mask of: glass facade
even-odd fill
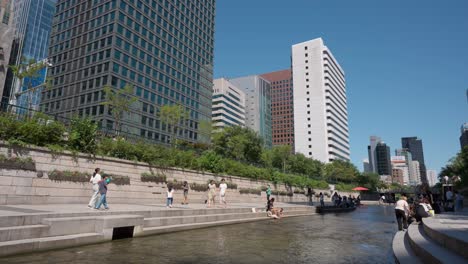
[[[15,30],[15,42],[18,45],[14,60],[16,64],[20,64],[25,60],[33,59],[40,62],[48,57],[48,51],[52,21],[55,11],[56,0],[18,0],[13,2],[13,8],[14,12],[13,23]],[[7,91],[6,94],[10,94],[10,102],[23,107],[38,106],[40,99],[40,92],[27,92],[29,80],[27,79],[23,80],[23,84],[20,88],[20,82],[15,79],[10,79],[11,83],[6,83],[5,88],[14,92]],[[47,70],[45,69],[37,73],[37,77],[31,80],[32,87],[44,84]]]
[[[148,139],[163,142],[170,142],[168,128],[161,123],[157,113],[161,106],[171,104],[182,104],[190,113],[190,118],[177,133],[178,138],[193,142],[198,141],[198,125],[201,120],[211,121],[211,101],[213,89],[213,50],[215,1],[165,0],[112,0],[100,1],[58,0],[51,38],[50,57],[54,65],[49,75],[53,78],[53,89],[43,93],[42,109],[49,113],[62,113],[68,116],[75,114],[93,117],[105,128],[113,129],[114,123],[108,109],[101,104],[104,98],[103,87],[107,84],[118,90],[126,85],[132,85],[139,102],[132,106],[131,113],[127,113],[122,121],[122,132],[139,135]]]

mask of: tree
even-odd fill
[[[212,139],[213,148],[217,154],[240,161],[256,164],[261,163],[261,158],[263,142],[262,138],[254,131],[248,128],[237,126],[230,126],[232,127],[227,127],[213,134],[213,141]]]
[[[184,121],[189,118],[189,111],[185,110],[184,106],[177,104],[172,105],[165,105],[160,108],[158,116],[162,123],[166,125],[170,133],[171,137],[170,142],[172,147],[175,147],[177,143],[176,138],[177,133],[181,126]]]
[[[200,139],[200,143],[201,142],[208,144],[211,142],[211,137],[213,130],[213,125],[211,121],[207,120],[201,120],[198,125],[198,131]]]
[[[451,159],[447,165],[441,169],[439,176],[441,178],[444,176],[450,176],[448,177],[458,176],[461,178],[461,182],[458,183],[459,185],[464,186],[468,186],[468,147],[464,147],[455,157]]]
[[[122,89],[115,89],[110,86],[105,86],[104,89],[105,97],[105,101],[100,104],[109,106],[109,108],[115,123],[114,128],[118,136],[121,130],[122,119],[125,112],[129,112],[131,107],[137,100],[133,93],[133,85],[127,85]]]
[[[280,166],[276,166],[282,170],[284,174],[286,172],[286,168],[287,162],[291,154],[292,149],[290,145],[278,145],[280,146],[276,146],[273,148],[274,162],[275,163]]]
[[[360,173],[359,172],[355,166],[349,162],[338,160],[334,160],[333,162],[329,163],[324,166],[324,175],[326,179],[332,182],[338,182],[338,181],[350,183],[356,180]]]
[[[302,153],[297,153],[293,155],[292,154],[288,161],[288,167],[290,172],[298,174],[306,175],[310,178],[317,179],[322,179],[322,171],[323,165],[320,161],[313,159],[305,157]]]
[[[26,91],[27,95],[27,106],[30,110],[32,107],[32,97],[36,91],[37,92],[39,88],[46,87],[50,85],[50,79],[47,79],[42,83],[33,87],[33,83],[39,76],[39,72],[48,66],[48,62],[46,61],[37,62],[35,59],[29,59],[29,60],[22,56],[21,63],[18,65],[8,65],[14,76],[18,79],[20,88],[25,85],[24,81],[27,81],[26,85],[27,89]],[[22,92],[19,92],[14,95],[17,99],[21,96]],[[31,114],[28,109],[28,117],[31,117]]]

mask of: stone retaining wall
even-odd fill
[[[54,181],[48,178],[48,173],[54,170],[87,172],[90,176],[96,167],[108,174],[130,177],[130,185],[109,184],[108,203],[145,204],[164,204],[166,199],[166,185],[162,183],[141,182],[141,174],[147,172],[164,173],[168,180],[186,181],[190,183],[206,184],[211,179],[219,181],[223,178],[227,181],[237,184],[237,190],[227,189],[227,202],[257,202],[266,200],[265,191],[261,195],[249,194],[240,194],[238,189],[245,188],[258,189],[269,184],[275,189],[281,191],[287,191],[286,186],[265,181],[257,181],[239,177],[218,175],[188,170],[172,169],[162,169],[151,167],[144,163],[105,157],[92,158],[83,154],[73,155],[68,152],[58,155],[52,155],[49,150],[42,148],[31,148],[21,151],[21,157],[30,157],[36,162],[36,171],[0,169],[0,204],[45,204],[88,203],[92,190],[91,183],[77,183],[65,181]],[[295,194],[291,197],[279,195],[274,196],[277,201],[286,202],[307,202],[309,198],[303,194]],[[189,194],[189,202],[196,203],[203,203],[207,198],[207,192],[198,192],[191,190]],[[19,154],[3,145],[0,149],[0,154],[11,157]],[[182,202],[182,191],[176,190],[173,202],[178,203]],[[314,190],[318,192],[329,190]]]

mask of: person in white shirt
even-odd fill
[[[99,189],[98,182],[101,181],[102,178],[100,174],[99,175],[100,169],[101,168],[96,168],[95,171],[89,181],[92,185],[93,190],[93,194],[89,202],[88,207],[91,209],[95,208],[99,194]]]
[[[220,192],[220,203],[223,204],[226,209],[227,205],[225,197],[227,188],[227,184],[225,183],[225,179],[222,179],[221,182],[220,186],[219,184]]]
[[[401,199],[396,202],[395,210],[395,214],[397,219],[398,225],[399,230],[401,231],[408,228],[408,225],[407,221],[409,213],[409,206],[407,202],[407,198],[405,194],[402,194],[400,198]]]
[[[172,186],[170,184],[167,188],[167,202],[166,204],[167,208],[172,208],[173,200],[173,196],[174,190]]]

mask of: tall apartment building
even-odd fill
[[[369,160],[367,159],[363,159],[363,170],[365,173],[369,173],[373,172],[370,166]]]
[[[214,33],[215,1],[161,0],[144,1],[116,0],[87,1],[81,0],[59,0],[54,20],[50,46],[50,57],[54,65],[50,73],[55,88],[44,93],[41,106],[46,113],[56,114],[88,116],[98,120],[102,127],[114,129],[114,121],[107,108],[101,104],[104,100],[103,87],[109,85],[114,89],[119,89],[127,85],[131,85],[138,100],[132,107],[131,112],[124,115],[122,122],[122,132],[136,134],[151,140],[167,143],[171,141],[169,130],[161,121],[157,113],[162,105],[180,104],[190,113],[189,118],[178,131],[176,138],[192,142],[199,141],[199,121],[211,121],[213,78],[213,55]]]
[[[427,183],[426,173],[426,169],[424,159],[424,154],[423,149],[422,140],[417,138],[418,137],[403,137],[402,140],[402,148],[406,148],[412,155],[412,159],[418,161],[419,165],[420,174],[420,178],[423,183]]]
[[[380,175],[392,175],[392,170],[390,152],[390,148],[383,142],[381,142],[377,144],[375,152],[376,157],[376,161],[377,173]]]
[[[422,183],[421,176],[421,171],[419,162],[417,160],[413,160],[410,164],[410,169],[409,167],[410,173],[410,185],[414,186],[418,185]]]
[[[224,78],[213,80],[214,84],[214,88],[212,104],[212,118],[213,128],[218,129],[223,128],[227,126],[245,126],[245,93],[230,82]]]
[[[294,152],[294,116],[293,93],[293,83],[291,69],[277,71],[263,74],[260,76],[267,80],[271,83],[271,104],[272,126],[272,142],[273,146],[278,145],[290,145]]]
[[[330,162],[334,160],[340,160],[349,161],[350,156],[348,122],[346,90],[344,72],[330,51],[324,44],[323,39],[319,38],[298,44],[292,45],[292,63],[293,85],[295,151],[323,162]]]
[[[17,0],[15,1],[6,1],[13,5],[13,27],[14,29],[13,42],[6,42],[12,44],[9,48],[11,52],[9,62],[10,65],[14,64],[18,65],[23,62],[23,58],[27,60],[33,59],[40,62],[48,57],[48,52],[52,22],[55,11],[55,5],[57,0]],[[7,102],[24,107],[30,107],[27,102],[33,102],[34,106],[38,106],[40,98],[40,90],[34,91],[28,91],[29,87],[25,84],[30,82],[35,86],[39,86],[46,81],[47,68],[43,68],[32,80],[24,79],[22,87],[20,87],[20,83],[18,79],[14,77],[12,71],[8,70],[7,77],[4,84],[3,102]]]
[[[392,183],[397,183],[401,185],[404,185],[404,171],[402,169],[398,168],[392,168],[392,176],[391,174],[392,179]]]
[[[0,3],[0,100],[3,102],[8,101],[8,96],[3,100],[3,95],[4,87],[7,76],[8,69],[8,65],[12,64],[15,62],[10,60],[10,55],[12,51],[13,45],[14,34],[13,19],[13,0],[2,0]]]
[[[245,123],[246,127],[250,128],[258,133],[263,138],[265,147],[272,147],[272,134],[271,99],[271,86],[269,81],[258,75],[253,75],[249,76],[230,79],[231,84],[232,83],[244,92],[246,96],[246,102],[245,115],[246,119]]]
[[[461,135],[459,141],[460,139],[460,143],[461,149],[462,149],[467,146],[468,146],[468,123],[464,123],[461,128]]]
[[[439,182],[438,180],[437,171],[433,170],[427,170],[427,177],[429,186],[431,187],[438,183]]]
[[[375,136],[371,136],[370,139],[370,144],[368,147],[368,152],[369,166],[371,171],[375,173],[378,173],[377,167],[376,150],[377,144],[381,142],[382,141],[380,137]]]

